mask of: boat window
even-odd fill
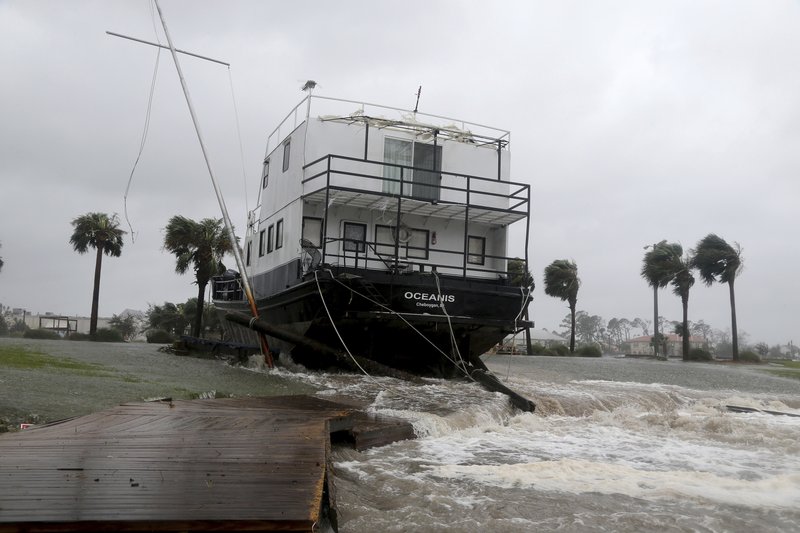
[[[322,239],[322,219],[315,217],[303,217],[302,230],[302,239],[309,241],[315,247],[321,247]]]
[[[259,257],[263,256],[265,252],[265,230],[261,230],[259,234]]]
[[[429,230],[411,228],[410,230],[410,236],[406,245],[407,251],[407,258],[428,259],[429,255]]]
[[[402,165],[408,167],[412,166],[412,142],[398,139],[386,138],[384,141],[384,162],[395,165]],[[404,172],[403,177],[404,182],[411,179],[409,170],[394,166],[385,165],[383,168],[383,192],[391,194],[399,194],[400,190],[400,184],[401,172]]]
[[[289,167],[290,157],[290,153],[291,139],[288,139],[283,146],[283,160],[282,171],[285,172]]]
[[[268,158],[264,160],[262,176],[262,188],[266,188],[268,184],[269,172],[269,166],[270,162],[269,158]]]
[[[383,192],[391,194],[400,194],[400,187],[401,171],[404,185],[403,194],[410,194],[415,198],[427,201],[436,202],[440,199],[440,188],[442,161],[442,146],[391,138],[384,138],[384,163],[389,164],[384,166],[383,173]],[[413,166],[416,170],[408,168]],[[402,165],[403,167],[392,165]]]
[[[282,247],[283,243],[283,219],[280,219],[276,224],[276,244],[275,246],[276,250]]]
[[[440,198],[440,189],[442,161],[442,147],[429,144],[415,142],[413,149],[413,166],[417,169],[413,171],[413,182],[412,197],[417,199],[434,202],[438,202]]]
[[[248,241],[246,247],[246,266],[250,266],[251,264],[251,257],[252,241]]]
[[[394,256],[395,250],[395,230],[394,226],[375,224],[375,250],[378,255],[383,255]],[[405,253],[405,251],[401,246],[400,251]]]
[[[344,222],[343,232],[344,244],[344,251],[365,252],[366,248],[366,224]]]
[[[273,238],[274,236],[274,225],[270,225],[267,230],[267,253],[271,253],[273,251],[274,247],[273,248],[274,242]]]
[[[471,264],[483,265],[485,262],[485,238],[476,236],[468,236],[468,255],[467,262]]]

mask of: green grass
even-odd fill
[[[74,374],[95,377],[113,377],[112,373],[105,369],[104,365],[85,363],[67,358],[58,358],[39,352],[16,346],[8,346],[0,348],[0,367],[4,367],[25,370],[49,369],[66,371]]]
[[[770,360],[769,363],[782,366],[785,368],[777,369],[776,368],[764,369],[768,372],[776,376],[790,378],[800,380],[800,361],[778,360]]]

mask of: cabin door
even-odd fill
[[[435,202],[440,200],[440,191],[442,151],[442,147],[430,144],[416,143],[415,141],[413,153],[413,165],[416,169],[413,172],[413,180],[412,197],[417,199]],[[416,170],[418,169],[431,169],[429,170]]]

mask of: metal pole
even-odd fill
[[[158,0],[154,0],[176,68],[203,155],[212,183],[222,214],[223,219],[233,250],[233,254],[239,271],[243,273],[241,280],[253,316],[258,319],[258,312],[254,298],[230,218],[222,195],[213,172],[194,109],[191,100],[186,82],[174,47]],[[263,354],[269,367],[273,368],[273,360],[265,337],[262,333],[259,337]]]
[[[170,49],[169,47],[156,43],[109,31],[105,31],[109,35],[114,36],[157,47],[165,49]],[[175,52],[191,56],[220,64],[230,67],[229,63],[186,51],[175,48]]]

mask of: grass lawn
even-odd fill
[[[800,361],[780,360],[769,360],[770,365],[779,365],[784,368],[769,368],[764,370],[770,373],[777,376],[791,378],[800,380]]]

